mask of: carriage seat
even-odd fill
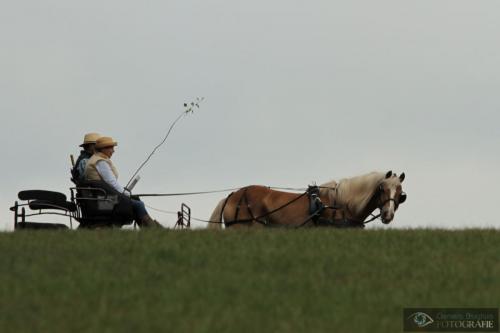
[[[31,210],[53,209],[67,211],[71,212],[75,212],[77,208],[75,204],[72,202],[57,202],[59,203],[55,204],[52,202],[45,200],[35,200],[28,203]]]
[[[120,193],[108,184],[102,181],[85,181],[79,183],[77,187],[70,189],[76,191],[76,195],[73,195],[75,201],[80,208],[81,215],[78,219],[82,228],[122,226],[133,223],[133,212],[130,198],[125,195]]]
[[[24,201],[28,201],[28,205],[30,209],[35,210],[52,209],[66,211],[71,212],[75,212],[77,208],[75,204],[71,201],[67,201],[66,195],[62,193],[58,192],[42,190],[26,190],[18,193],[18,198]]]
[[[67,229],[68,227],[64,224],[53,223],[31,222],[26,221],[26,217],[29,217],[39,215],[60,215],[70,217],[70,219],[75,216],[77,209],[76,205],[72,202],[67,200],[66,195],[60,192],[41,190],[25,190],[18,193],[18,199],[22,201],[21,203],[15,202],[14,206],[9,209],[15,213],[15,229]],[[27,214],[26,211],[27,206],[32,212]]]

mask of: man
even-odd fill
[[[96,140],[95,148],[96,152],[88,161],[84,175],[86,180],[95,181],[104,181],[112,187],[118,192],[125,195],[130,196],[130,192],[118,183],[118,172],[111,160],[111,156],[113,155],[115,146],[117,146],[117,142],[110,137],[101,137]],[[136,220],[140,227],[162,227],[160,223],[150,217],[142,201],[130,198],[134,214],[134,219]]]
[[[91,156],[95,153],[95,147],[96,141],[101,135],[97,133],[87,133],[84,137],[84,142],[80,145],[83,149],[80,153],[80,155],[77,160],[71,171],[72,177],[72,181],[76,184],[81,183],[84,179],[84,173],[86,165]]]

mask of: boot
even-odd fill
[[[145,215],[138,223],[141,228],[163,228],[163,226],[157,221],[153,219],[148,215]]]

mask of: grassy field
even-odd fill
[[[402,308],[407,307],[498,307],[500,302],[500,232],[491,230],[444,231],[434,230],[345,230],[316,229],[308,230],[187,231],[161,231],[21,232],[0,234],[0,332],[368,332],[402,332]]]

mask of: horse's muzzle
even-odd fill
[[[383,215],[382,213],[381,219],[384,224],[388,224],[393,220],[394,216],[394,214],[388,213],[384,213]]]

